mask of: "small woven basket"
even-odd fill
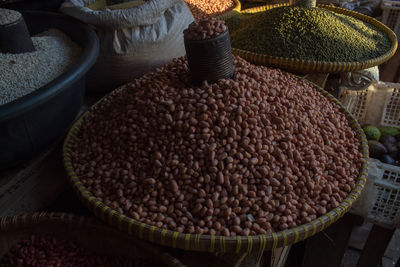
[[[382,64],[392,57],[396,51],[398,44],[396,36],[392,30],[380,22],[371,17],[350,10],[328,5],[316,5],[320,8],[323,8],[334,12],[356,18],[372,25],[376,27],[380,30],[386,33],[391,42],[391,47],[386,53],[379,57],[368,60],[356,62],[332,62],[322,61],[306,60],[290,58],[271,56],[255,53],[248,51],[235,48],[231,49],[233,53],[247,60],[252,63],[260,65],[265,65],[280,68],[292,72],[304,74],[305,73],[329,73],[350,72],[365,69]],[[227,20],[233,16],[236,16],[240,14],[252,14],[283,6],[290,6],[286,3],[284,4],[268,5],[247,9],[240,11],[230,12],[226,14],[219,16],[219,19]]]
[[[72,161],[71,150],[80,130],[81,125],[85,119],[85,115],[76,122],[70,130],[64,143],[63,152],[64,165],[73,187],[81,201],[96,215],[109,224],[126,233],[135,235],[142,239],[162,245],[186,250],[210,252],[229,253],[261,253],[265,250],[270,250],[281,247],[301,241],[321,231],[336,221],[348,211],[361,192],[368,176],[368,147],[366,138],[364,133],[357,121],[343,106],[339,101],[327,92],[319,87],[315,86],[316,90],[320,91],[323,95],[335,103],[340,106],[340,110],[346,115],[350,126],[354,129],[361,144],[360,148],[363,155],[364,163],[360,171],[360,176],[357,181],[356,187],[338,207],[321,216],[309,223],[290,229],[266,235],[243,236],[229,237],[212,235],[194,234],[187,234],[155,227],[138,221],[119,213],[96,198],[83,184],[80,179],[74,171]],[[98,105],[94,105],[86,114],[90,113]],[[124,86],[117,89],[118,90],[123,90]],[[111,96],[106,96],[105,100]]]
[[[85,248],[102,255],[117,256],[121,256],[129,258],[143,258],[150,259],[156,266],[185,267],[179,260],[164,252],[162,252],[148,244],[126,235],[90,218],[63,213],[35,213],[17,216],[13,216],[0,218],[0,259],[14,246],[21,241],[28,238],[33,235],[50,235],[55,238],[74,242]]]

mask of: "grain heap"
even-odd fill
[[[230,30],[232,47],[253,52],[272,56],[334,62],[338,61],[348,62],[368,60],[381,56],[390,49],[390,41],[387,35],[372,25],[352,17],[319,8],[287,7],[279,7],[252,15],[246,14],[240,17],[236,16],[228,20],[227,24]]]
[[[235,3],[231,0],[212,0],[214,1],[206,0],[185,0],[185,1],[190,9],[195,19],[195,20],[199,20],[218,16],[233,9],[235,7]]]
[[[0,53],[0,105],[6,104],[26,95],[47,84],[66,71],[77,59],[81,51],[80,47],[61,31],[55,29],[51,29],[32,38],[36,51],[32,52],[16,54],[4,53]]]
[[[88,250],[83,248],[72,242],[56,239],[50,236],[31,236],[29,239],[23,240],[14,246],[0,261],[0,267],[21,266],[75,266],[96,267],[100,266],[115,267],[136,267],[155,266],[145,259],[129,259],[121,257],[111,257],[102,255],[98,255]]]
[[[279,70],[250,64],[240,58],[234,57],[235,74],[233,79],[221,79],[213,84],[204,83],[198,87],[191,86],[186,58],[176,59],[171,63],[132,82],[124,88],[115,91],[91,111],[85,118],[78,133],[71,146],[71,157],[74,171],[84,184],[98,199],[119,212],[144,223],[185,233],[213,234],[228,236],[263,234],[294,227],[312,220],[337,206],[355,186],[362,163],[360,143],[337,105],[326,98],[309,83],[295,76]]]
[[[0,25],[6,25],[15,22],[22,17],[21,13],[16,11],[2,8],[0,8]]]
[[[215,37],[219,35],[227,30],[227,26],[226,26],[224,21],[215,19],[216,18],[209,18],[211,19],[206,19],[198,21],[196,21],[190,24],[188,28],[184,30],[184,34],[185,38],[193,40],[203,40]]]

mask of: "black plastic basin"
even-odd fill
[[[71,68],[48,84],[25,96],[7,104],[0,106],[0,169],[10,168],[32,157],[53,142],[68,129],[82,107],[85,90],[85,75],[95,62],[99,52],[99,41],[94,31],[88,26],[70,17],[60,14],[35,11],[22,12],[31,36],[52,28],[60,29],[82,48],[81,55]]]
[[[64,0],[0,0],[0,8],[4,8],[16,10],[29,10],[46,11],[57,12],[57,11]]]

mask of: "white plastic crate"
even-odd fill
[[[400,226],[400,167],[382,163],[378,160],[374,159],[370,159],[369,173],[366,185],[365,183],[363,192],[358,200],[354,205],[351,210],[352,213],[362,216],[368,221],[386,228],[392,228]]]
[[[356,91],[344,90],[341,94],[339,98],[348,111],[354,115],[360,124],[368,124],[378,126],[387,126],[400,127],[400,83],[392,83],[380,82],[370,86],[366,89],[361,91]]]
[[[400,38],[400,1],[396,1],[382,0],[381,7],[383,12],[382,15],[382,22],[394,31],[398,38]]]
[[[360,197],[351,210],[352,213],[362,216],[368,221],[386,228],[400,227],[400,167],[383,163],[376,159],[370,159],[370,162],[367,182]],[[341,96],[340,99],[345,106],[358,120],[362,124],[368,124],[378,126],[389,126],[400,127],[400,83],[391,83],[379,82],[362,91],[344,91]]]
[[[340,98],[342,103],[350,113],[354,115],[355,117],[359,122],[364,121],[367,113],[367,108],[369,105],[373,91],[371,86],[366,89],[361,91],[344,91],[341,97]]]
[[[384,87],[387,92],[381,120],[380,124],[383,126],[389,126],[400,127],[400,84],[398,83],[382,83],[377,86]]]

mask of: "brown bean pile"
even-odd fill
[[[0,267],[29,266],[40,267],[50,266],[59,267],[97,267],[101,266],[114,267],[140,267],[153,266],[148,259],[141,258],[133,260],[121,257],[112,257],[101,255],[97,255],[90,251],[76,245],[75,243],[57,239],[47,235],[45,236],[31,236],[29,239],[23,240],[14,246],[0,261]]]
[[[219,35],[227,30],[227,26],[226,26],[224,21],[215,19],[216,18],[212,18],[208,19],[205,19],[191,23],[188,28],[183,31],[185,38],[193,40],[202,40],[211,38],[215,37]]]
[[[199,20],[218,16],[233,9],[235,7],[235,3],[231,0],[185,0],[185,1],[190,9],[195,19],[195,20]]]
[[[354,187],[363,161],[358,140],[338,106],[318,92],[310,83],[280,70],[252,65],[240,58],[234,57],[235,70],[234,79],[222,79],[213,84],[204,83],[198,87],[192,87],[186,59],[176,59],[171,63],[130,83],[126,88],[115,91],[86,117],[72,149],[73,168],[89,191],[106,204],[121,213],[147,224],[187,233],[214,234],[227,236],[263,234],[294,227],[312,220],[339,205]]]

